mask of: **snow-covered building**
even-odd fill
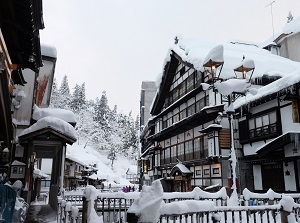
[[[286,24],[281,33],[279,33],[274,37],[275,39],[271,38],[273,39],[267,41],[263,44],[263,48],[268,50],[277,55],[296,61],[300,62],[300,17],[299,17],[294,20],[293,20]]]
[[[34,75],[42,65],[42,60],[39,33],[39,30],[44,28],[41,6],[41,2],[25,0],[17,3],[12,1],[8,2],[4,1],[0,1],[0,20],[1,24],[0,31],[0,115],[0,173],[4,172],[8,172],[8,167],[6,159],[2,160],[3,150],[7,148],[10,156],[14,148],[15,140],[15,126],[12,121],[12,116],[15,110],[18,106],[17,104],[22,95],[13,95],[13,89],[20,85],[26,84],[23,74],[24,70],[31,70],[33,75]]]
[[[300,68],[271,83],[259,89],[256,95],[248,95],[237,100],[234,104],[239,131],[239,141],[242,146],[244,156],[244,160],[251,168],[243,174],[246,184],[243,186],[256,191],[266,191],[270,188],[278,192],[296,192],[300,190],[300,180],[299,175],[300,169],[300,149],[299,145],[300,123],[300,108],[299,104],[300,94]]]
[[[257,45],[238,41],[233,41],[220,44],[206,41],[183,39],[177,36],[167,55],[164,65],[160,84],[152,104],[151,113],[153,117],[152,124],[143,135],[141,160],[143,161],[143,178],[152,181],[159,178],[163,178],[164,189],[170,191],[187,191],[196,186],[205,187],[213,185],[230,186],[232,174],[229,162],[231,144],[234,146],[238,161],[242,161],[237,168],[237,178],[241,186],[245,186],[243,168],[251,168],[243,163],[243,148],[238,139],[238,131],[243,131],[243,127],[239,129],[237,125],[233,124],[234,139],[231,143],[230,125],[226,115],[229,111],[228,104],[229,94],[233,101],[246,92],[249,86],[244,85],[246,82],[233,88],[230,84],[226,87],[219,85],[219,80],[225,81],[232,78],[236,78],[247,61],[252,61],[252,88],[259,88],[295,71],[300,69],[300,64],[273,54],[261,48]],[[210,62],[215,60],[216,67],[207,68]],[[237,88],[243,88],[242,92]]]

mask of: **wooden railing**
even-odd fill
[[[283,197],[283,194],[276,193],[270,190],[266,193],[263,194],[255,193],[245,190],[243,194],[244,198],[243,206],[226,206],[226,202],[227,196],[224,192],[225,188],[215,193],[211,193],[196,189],[195,191],[189,192],[185,192],[163,193],[163,200],[166,205],[193,200],[194,202],[211,201],[213,208],[203,211],[193,211],[182,213],[161,213],[159,220],[159,222],[184,222],[188,223],[195,222],[211,223],[222,222],[239,222],[243,223],[256,222],[265,223],[286,222],[287,216],[288,214],[293,213],[294,218],[299,222],[300,210],[300,194],[286,194],[293,198],[295,203],[293,210],[288,212],[284,211],[280,202]],[[135,199],[139,197],[140,193],[138,192],[125,193],[121,192],[115,193],[100,193],[95,201],[91,201],[98,215],[102,218],[103,222],[137,222],[139,218],[128,218],[131,214],[127,211],[133,203]],[[65,195],[64,198],[66,203],[73,207],[78,207],[79,215],[78,219],[84,220],[82,218],[84,214],[87,220],[87,211],[83,206],[88,204],[82,195]],[[66,212],[63,216],[67,216],[75,222],[76,217],[72,215],[72,211],[69,207],[67,212],[65,210],[67,205],[63,205],[66,207],[60,207],[61,212]]]

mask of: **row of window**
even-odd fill
[[[204,95],[203,97],[191,105],[186,108],[179,110],[178,108],[175,113],[173,110],[173,114],[172,116],[168,115],[163,116],[162,126],[162,130],[171,126],[175,123],[188,117],[196,113],[201,111],[204,107],[209,105],[209,99],[208,95]]]
[[[164,108],[166,108],[192,90],[200,86],[202,74],[201,73],[194,70],[195,69],[190,68],[186,71],[185,72],[185,68],[181,68],[175,75],[173,82],[171,86],[169,94],[166,98],[164,106]],[[182,74],[184,70],[185,74]]]
[[[239,129],[241,130],[246,129],[249,131],[240,131],[240,139],[241,143],[246,142],[250,139],[255,141],[255,138],[267,137],[270,135],[276,134],[278,130],[277,127],[277,112],[275,111],[270,111],[272,112],[255,117],[239,122]]]
[[[191,160],[204,158],[208,156],[208,143],[207,136],[201,136],[175,145],[167,147],[161,150],[155,160],[154,166],[157,166],[170,163],[175,163],[178,161],[176,160],[184,161],[182,160],[187,161]]]

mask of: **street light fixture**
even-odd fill
[[[230,160],[231,170],[232,186],[233,192],[231,197],[233,202],[238,205],[237,187],[236,184],[237,175],[236,174],[236,167],[237,161],[235,151],[234,141],[233,120],[234,110],[232,106],[233,98],[235,94],[245,95],[248,87],[245,84],[245,88],[238,86],[234,86],[231,84],[241,85],[240,81],[234,81],[231,79],[224,81],[220,78],[221,72],[223,67],[224,61],[222,61],[223,55],[223,46],[217,46],[211,50],[204,61],[203,66],[205,70],[209,70],[213,76],[212,81],[213,81],[212,86],[208,87],[205,84],[202,86],[204,90],[208,90],[212,87],[218,92],[222,94],[227,95],[228,99],[228,107],[226,112],[228,116],[230,132],[230,143],[231,147],[230,152]],[[254,61],[251,59],[247,59],[246,60],[244,56],[242,62],[235,68],[233,70],[236,76],[234,79],[242,79],[247,80],[248,78],[248,83],[250,83],[255,67]],[[217,76],[215,70],[220,66],[220,70]],[[216,87],[215,83],[217,80],[221,81]],[[242,92],[236,92],[235,89],[242,89]],[[222,87],[225,87],[230,89],[223,90]],[[211,58],[217,58],[214,60]],[[225,83],[229,81],[231,83]]]
[[[219,45],[215,47],[209,52],[204,61],[203,66],[208,73],[212,75],[212,81],[219,80],[222,70],[224,62],[224,58],[223,55],[224,49],[223,45]],[[217,70],[219,67],[219,73]]]
[[[236,77],[237,78],[246,79],[246,74],[251,71],[252,71],[250,77],[248,78],[250,83],[252,76],[254,72],[255,66],[254,61],[251,59],[243,59],[242,63],[237,67],[234,70]],[[239,74],[239,73],[242,75],[241,77]]]

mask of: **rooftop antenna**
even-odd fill
[[[271,10],[272,23],[273,35],[273,41],[274,39],[274,30],[273,17],[272,5],[275,3],[275,0],[269,3],[269,4],[264,7],[266,7],[270,6]]]

